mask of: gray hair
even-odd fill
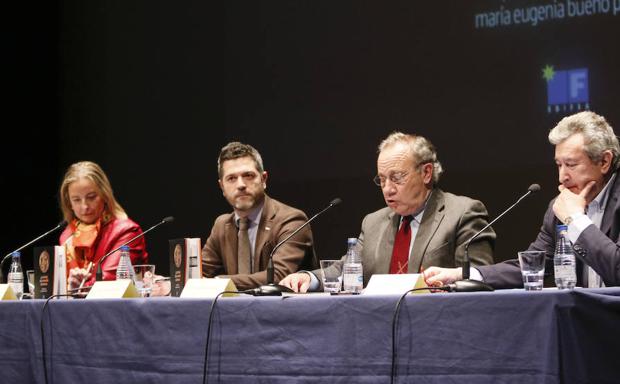
[[[573,135],[580,133],[584,139],[584,150],[588,156],[592,161],[597,162],[601,160],[604,152],[608,150],[612,152],[613,157],[612,164],[612,172],[620,167],[620,145],[612,127],[607,122],[604,117],[590,111],[584,111],[563,118],[550,132],[548,138],[550,143],[554,145],[558,145]]]
[[[378,147],[378,153],[382,152],[386,148],[392,146],[398,143],[402,143],[409,146],[413,158],[417,160],[416,169],[420,167],[424,164],[429,163],[433,163],[433,170],[432,179],[433,185],[437,184],[443,171],[441,164],[438,160],[436,150],[432,143],[427,139],[422,136],[402,133],[403,132],[392,132],[387,138],[382,141]]]
[[[218,174],[221,179],[222,175],[222,166],[223,162],[227,160],[231,160],[244,157],[251,157],[255,163],[257,169],[259,173],[262,173],[264,170],[262,158],[259,152],[255,148],[248,144],[244,144],[240,142],[230,142],[221,149],[218,159],[217,163],[218,167]]]

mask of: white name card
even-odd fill
[[[180,296],[182,298],[215,298],[220,293],[224,291],[238,291],[233,281],[228,278],[203,278],[199,279],[188,279]],[[221,296],[227,297],[236,296],[234,293],[226,293]]]
[[[17,298],[9,284],[0,284],[0,300],[16,300]]]
[[[107,281],[97,281],[90,290],[86,297],[88,299],[98,299],[121,298],[135,298],[140,296],[133,282],[127,279],[121,279],[123,280]]]
[[[367,286],[363,292],[364,295],[402,295],[407,291],[414,288],[422,288],[426,286],[421,274],[373,274]],[[426,293],[431,292],[426,290],[420,290],[412,293]]]

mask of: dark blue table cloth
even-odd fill
[[[620,383],[620,287],[592,290],[558,291],[554,289],[533,293],[517,290],[476,293],[409,295],[403,303],[399,319],[398,344],[398,383]],[[208,383],[390,383],[392,341],[391,336],[392,317],[398,296],[343,296],[301,295],[283,298],[242,296],[220,299],[215,310],[209,358]],[[48,383],[202,383],[207,324],[212,300],[166,298],[113,300],[54,300],[46,308],[44,320]],[[20,302],[0,302],[0,383],[44,383],[40,323],[44,301],[25,300]]]

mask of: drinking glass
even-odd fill
[[[135,280],[136,286],[141,297],[150,297],[152,289],[153,281],[155,274],[155,265],[151,264],[145,264],[141,265],[134,265],[135,276]]]
[[[537,291],[542,290],[545,266],[545,251],[523,251],[518,253],[518,257],[522,275],[525,290]]]
[[[28,270],[26,271],[28,286],[28,291],[33,298],[34,298],[35,284],[34,280],[35,272],[34,270]]]
[[[324,289],[324,292],[335,293],[339,292],[341,290],[342,282],[342,270],[335,265],[340,260],[320,260],[321,276],[322,281]]]

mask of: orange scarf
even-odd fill
[[[74,234],[71,240],[66,247],[67,277],[72,268],[85,268],[91,260],[94,262],[95,249],[98,242],[97,240],[102,224],[102,220],[100,219],[93,224],[85,224],[76,219],[74,219],[69,225],[72,233]]]

